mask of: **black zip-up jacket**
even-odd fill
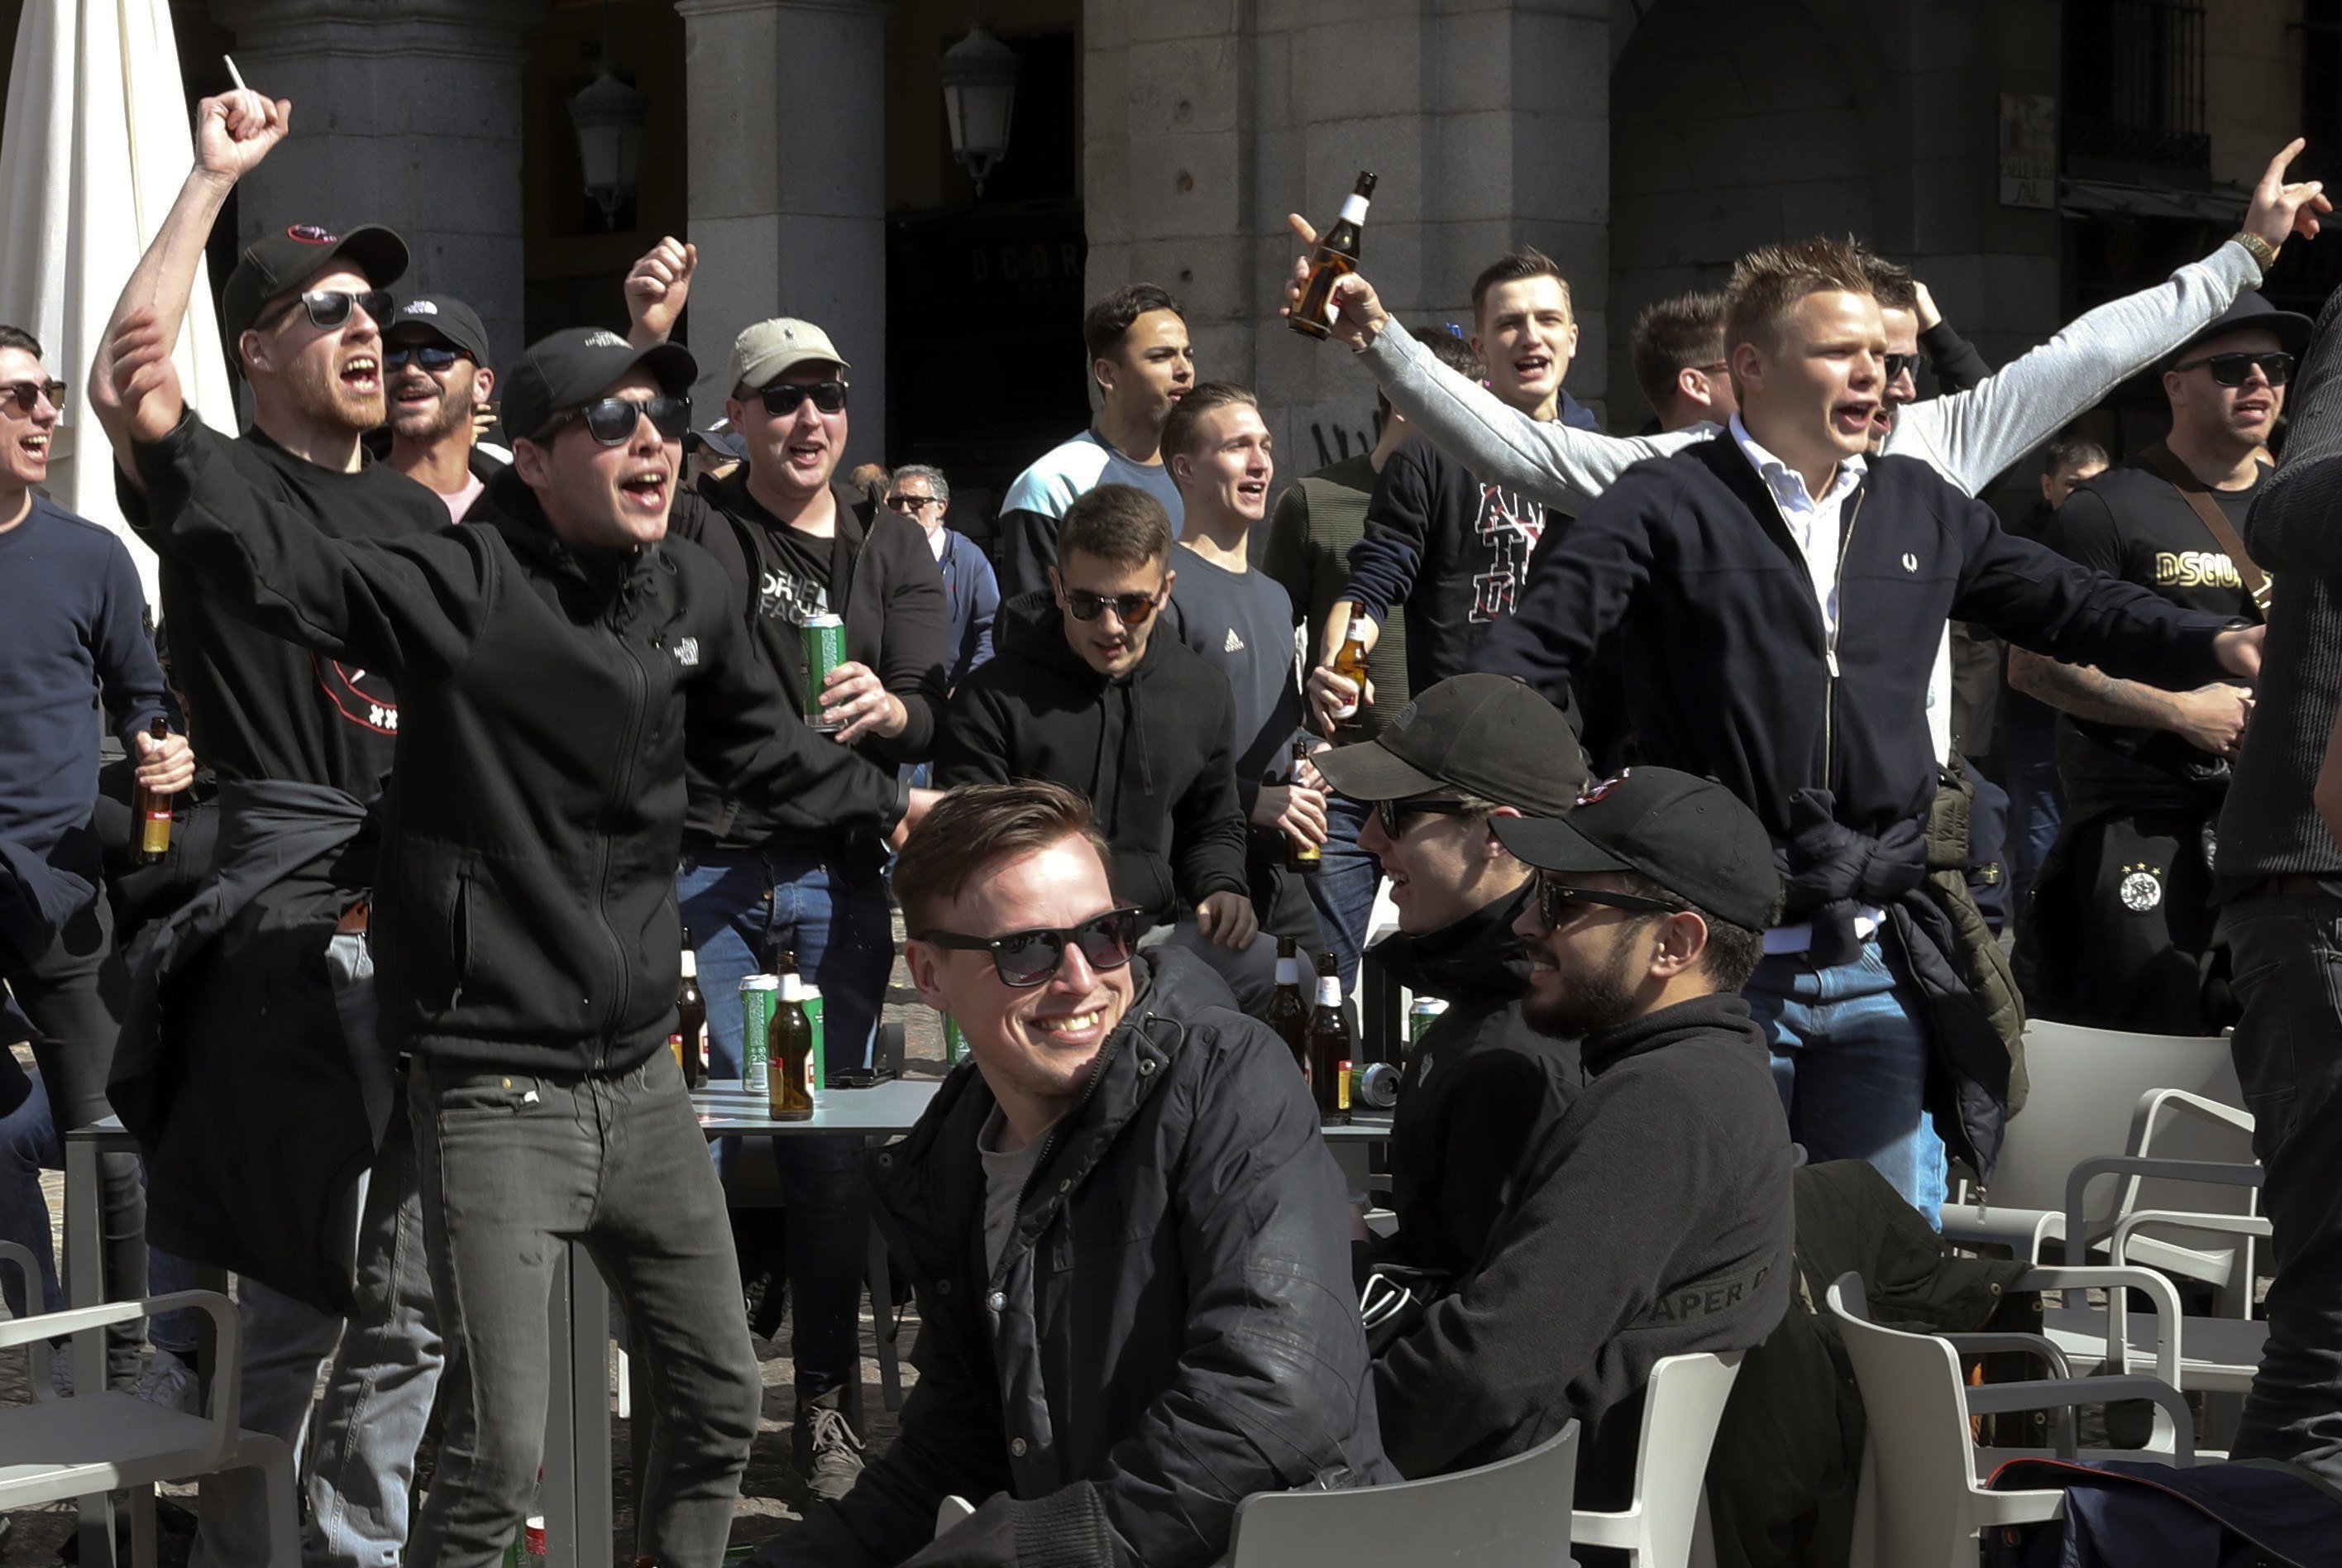
[[[571,550],[553,534],[529,489],[510,471],[490,485],[497,516],[391,543],[335,540],[244,482],[192,416],[162,441],[135,452],[150,503],[142,537],[203,583],[207,598],[264,631],[388,674],[399,687],[401,712],[370,930],[385,1044],[485,1068],[594,1074],[627,1072],[662,1046],[675,1019],[680,935],[672,884],[683,832],[686,759],[777,802],[797,824],[886,831],[902,816],[902,791],[892,778],[805,729],[769,673],[755,659],[722,570],[703,550],[676,541],[630,552]]]
[[[1020,595],[1004,605],[996,627],[996,656],[967,676],[950,700],[936,754],[936,786],[1033,778],[1056,782],[1087,797],[1113,854],[1111,880],[1117,896],[1139,906],[1153,924],[1171,924],[1216,892],[1246,894],[1246,823],[1235,781],[1231,695],[1222,673],[1158,625],[1132,675],[1111,681],[1087,665],[1066,643],[1062,614],[1046,592]]]
[[[931,754],[946,694],[944,677],[948,647],[948,611],[941,574],[923,530],[852,489],[832,485],[836,514],[826,603],[845,622],[846,656],[876,672],[886,690],[903,701],[908,720],[901,735],[858,739],[853,748],[882,767],[925,762]],[[669,534],[701,545],[723,565],[756,653],[773,672],[797,712],[803,714],[806,679],[801,629],[760,612],[759,552],[753,532],[785,527],[747,493],[745,464],[722,480],[676,496]],[[689,769],[686,831],[741,848],[761,844],[786,829],[774,814],[696,768]]]
[[[2003,532],[1991,508],[1965,495],[1917,459],[1877,455],[1842,511],[1838,629],[1827,635],[1803,556],[1764,483],[1728,434],[1632,468],[1539,559],[1518,612],[1492,629],[1480,646],[1481,667],[1521,678],[1569,711],[1572,682],[1606,635],[1619,640],[1628,709],[1649,762],[1717,779],[1754,809],[1777,840],[1791,833],[1793,796],[1817,786],[1833,793],[1836,822],[1873,838],[1927,813],[1937,785],[1925,702],[1936,647],[1947,619],[1967,620],[2051,657],[2173,689],[2190,689],[2223,676],[2210,643],[2227,622],[2183,611],[2147,590],[2103,576]]]
[[[1401,1094],[1393,1117],[1390,1170],[1396,1233],[1376,1258],[1458,1277],[1483,1257],[1491,1229],[1516,1190],[1527,1159],[1577,1094],[1581,1074],[1576,1043],[1540,1034],[1523,1019],[1520,1000],[1528,989],[1529,959],[1511,924],[1534,893],[1530,884],[1440,930],[1417,936],[1396,934],[1371,949],[1384,974],[1418,995],[1435,996],[1450,1004],[1407,1054]]]
[[[1739,996],[1710,994],[1589,1036],[1580,1045],[1585,1087],[1531,1156],[1526,1180],[1490,1234],[1486,1258],[1375,1363],[1385,1447],[1402,1471],[1413,1478],[1477,1466],[1534,1447],[1574,1417],[1582,1423],[1578,1493],[1587,1507],[1617,1506],[1632,1476],[1644,1388],[1653,1363],[1672,1353],[1743,1349],[1763,1341],[1787,1306],[1792,1263],[1791,1143],[1763,1037]]]
[[[1381,1452],[1365,1341],[1349,1277],[1346,1189],[1289,1052],[1264,1024],[1236,1013],[1225,984],[1196,961],[1175,954],[1146,973],[1123,1022],[1101,1048],[1081,1099],[1047,1134],[996,1271],[985,1274],[983,1172],[976,1140],[996,1101],[972,1064],[956,1071],[905,1142],[870,1155],[879,1220],[916,1288],[923,1328],[914,1359],[920,1373],[893,1445],[834,1509],[817,1510],[755,1559],[766,1567],[892,1568],[927,1545],[944,1496],[996,1500],[919,1561],[923,1568],[1017,1563],[1046,1568],[1202,1568],[1225,1554],[1236,1503],[1255,1491],[1377,1484],[1397,1478]]]

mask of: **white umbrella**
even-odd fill
[[[169,209],[193,162],[190,118],[166,0],[26,0],[18,30],[0,148],[0,317],[41,339],[50,370],[72,388],[54,446],[46,491],[58,504],[112,528],[128,543],[152,604],[155,603],[154,557],[128,531],[115,503],[111,456],[87,399],[87,373],[119,292]],[[190,401],[215,426],[233,434],[235,406],[205,273],[200,264],[175,361]]]

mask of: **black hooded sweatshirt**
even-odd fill
[[[1397,1233],[1376,1253],[1376,1259],[1460,1277],[1483,1256],[1491,1229],[1517,1186],[1527,1159],[1577,1094],[1581,1076],[1576,1042],[1540,1034],[1524,1021],[1519,1000],[1528,991],[1528,958],[1511,925],[1533,893],[1533,883],[1439,930],[1421,935],[1394,934],[1370,950],[1382,973],[1418,995],[1435,996],[1450,1004],[1408,1054],[1392,1130],[1390,1169]]]
[[[967,675],[947,705],[936,754],[936,787],[1040,778],[1070,788],[1089,800],[1112,853],[1111,880],[1116,895],[1141,908],[1151,922],[1168,924],[1213,893],[1246,894],[1245,819],[1236,786],[1230,693],[1222,673],[1159,627],[1131,675],[1112,680],[1092,669],[1066,642],[1062,614],[1046,592],[1020,595],[1003,605],[996,629],[996,656]]]
[[[1387,1453],[1410,1478],[1452,1473],[1529,1450],[1574,1417],[1582,1423],[1578,1495],[1586,1507],[1617,1507],[1631,1483],[1644,1389],[1653,1364],[1670,1354],[1745,1349],[1764,1340],[1787,1309],[1792,1269],[1791,1144],[1763,1036],[1739,996],[1713,994],[1588,1036],[1580,1046],[1585,1087],[1533,1154],[1520,1188],[1491,1231],[1486,1257],[1376,1362],[1377,1401]]]

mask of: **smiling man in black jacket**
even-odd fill
[[[709,1563],[721,1554],[760,1399],[724,1201],[666,1039],[676,1018],[679,936],[671,880],[685,819],[685,759],[803,826],[895,834],[908,804],[892,777],[805,730],[748,643],[720,567],[696,546],[665,540],[696,366],[675,345],[637,350],[606,331],[572,330],[539,342],[510,375],[505,409],[516,464],[490,485],[494,519],[388,544],[335,540],[240,480],[223,440],[186,414],[165,334],[145,308],[129,311],[100,353],[96,401],[121,465],[147,504],[141,534],[198,583],[210,602],[266,631],[391,674],[404,701],[371,929],[384,1044],[415,1058],[408,1088],[442,1330],[465,1356],[471,1397],[457,1400],[409,1559],[446,1568],[488,1568],[519,1527],[542,1453],[548,1360],[545,1303],[561,1237],[583,1236],[648,1350],[663,1423],[638,1526],[638,1550],[667,1563]]]
[[[759,1552],[759,1568],[1204,1568],[1225,1554],[1236,1503],[1256,1491],[1366,1485],[1395,1479],[1376,1433],[1372,1379],[1350,1284],[1343,1184],[1291,1054],[1266,1026],[1236,1013],[1225,984],[1187,954],[1136,958],[1136,916],[1107,882],[1108,852],[1080,798],[1055,784],[1019,784],[956,790],[935,807],[896,864],[910,973],[923,998],[959,1022],[972,1051],[906,1141],[873,1156],[881,1217],[919,1293],[918,1377],[896,1442],[847,1496]],[[940,1503],[953,1495],[980,1507],[931,1545]]]

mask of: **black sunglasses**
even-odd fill
[[[1376,800],[1373,804],[1377,822],[1385,836],[1394,841],[1401,837],[1403,818],[1410,814],[1422,814],[1459,816],[1475,814],[1477,808],[1454,799],[1398,798]]]
[[[1133,627],[1144,624],[1159,606],[1161,594],[1131,594],[1103,595],[1087,591],[1068,589],[1064,591],[1067,611],[1076,620],[1086,623],[1097,620],[1106,608],[1111,607],[1125,625]]]
[[[1557,883],[1541,872],[1537,877],[1539,918],[1546,930],[1557,930],[1578,911],[1573,905],[1600,905],[1636,913],[1681,913],[1686,906],[1680,902]]]
[[[1922,356],[1917,353],[1903,354],[1889,353],[1884,355],[1885,377],[1891,382],[1907,372],[1916,372]]]
[[[1138,908],[1123,906],[1097,915],[1071,927],[1027,930],[988,938],[939,930],[918,933],[916,939],[946,949],[989,952],[999,981],[1012,988],[1032,988],[1048,982],[1057,972],[1068,945],[1077,945],[1092,970],[1106,971],[1125,967],[1134,953],[1138,933]]]
[[[888,495],[885,504],[890,509],[899,513],[910,513],[928,504],[938,503],[938,497],[905,494]]]
[[[303,293],[273,310],[256,325],[269,326],[288,316],[296,305],[305,310],[312,325],[323,331],[341,326],[347,320],[354,305],[363,308],[370,318],[378,323],[390,318],[393,309],[393,297],[388,291],[370,290],[354,294],[346,291],[319,290]]]
[[[2217,354],[2173,366],[2175,371],[2183,372],[2201,366],[2208,369],[2215,383],[2223,387],[2237,387],[2247,383],[2254,367],[2261,369],[2270,387],[2286,385],[2296,360],[2292,355],[2280,352],[2250,353],[2236,351]]]
[[[758,394],[768,414],[777,417],[792,416],[807,398],[811,398],[816,410],[824,414],[837,414],[846,410],[848,400],[848,384],[841,380],[833,379],[811,384],[775,383],[759,389]]]
[[[62,381],[54,380],[46,382],[25,381],[8,384],[0,387],[0,394],[13,399],[18,413],[28,415],[35,412],[40,398],[45,395],[53,407],[62,412],[67,391],[66,384]]]
[[[412,345],[385,349],[382,357],[385,366],[392,371],[402,370],[411,361],[426,372],[435,374],[445,372],[460,360],[470,357],[465,350],[453,347]]]
[[[620,445],[635,434],[641,417],[647,416],[664,439],[679,440],[689,428],[691,407],[689,398],[662,393],[641,402],[611,395],[559,414],[548,424],[540,441],[548,438],[573,419],[583,419],[593,439],[604,446]]]

